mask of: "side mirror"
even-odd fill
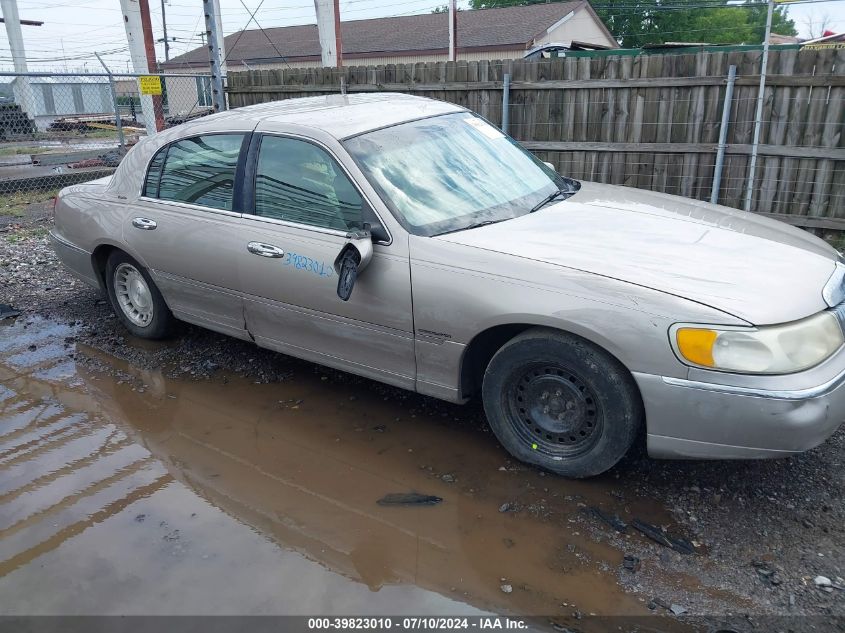
[[[337,296],[344,301],[348,301],[351,296],[358,274],[363,271],[372,259],[373,251],[373,238],[368,227],[362,230],[348,232],[346,236],[347,241],[341,250],[334,263],[334,268],[338,275]]]

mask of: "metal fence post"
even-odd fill
[[[110,92],[115,115],[115,124],[117,132],[119,145],[121,154],[126,154],[125,140],[122,125],[122,123],[113,76],[110,70],[98,53],[95,52],[95,55],[98,59],[106,71],[108,78]]]
[[[509,73],[505,73],[503,79],[502,114],[502,119],[501,130],[506,134],[508,133],[509,123],[509,103],[510,81],[511,78]]]
[[[734,86],[736,78],[736,65],[731,65],[729,69],[725,94],[723,108],[715,166],[711,192],[710,202],[714,204],[718,203],[719,194],[725,154],[727,135],[728,131]]]
[[[751,210],[752,199],[762,122],[769,49],[769,43],[773,14],[774,0],[768,0],[767,18],[761,63],[759,88],[758,90],[754,132],[748,171],[748,178],[744,208],[747,212]]]

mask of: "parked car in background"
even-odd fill
[[[587,43],[574,41],[568,42],[549,42],[537,45],[526,51],[523,56],[524,59],[536,60],[562,58],[565,57],[568,51],[584,51],[607,50],[609,47],[591,43]]]
[[[61,259],[72,272],[107,293],[116,314],[134,336],[160,339],[179,319],[305,359],[459,404],[480,395],[492,430],[507,450],[520,459],[568,477],[590,477],[613,467],[643,432],[651,455],[666,458],[754,458],[790,455],[824,442],[845,416],[845,355],[842,326],[845,321],[845,269],[836,250],[806,232],[749,213],[662,194],[577,181],[555,172],[481,117],[452,104],[410,96],[379,94],[298,99],[246,107],[192,121],[140,142],[126,156],[113,177],[64,189],[58,196],[52,240]]]

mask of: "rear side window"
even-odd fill
[[[181,202],[232,211],[235,174],[241,146],[244,138],[244,134],[214,134],[195,137],[175,142],[159,152],[151,161],[145,184],[144,195],[160,199]]]
[[[167,152],[167,148],[164,148],[156,154],[150,164],[145,182],[143,195],[154,198],[159,198],[159,186],[163,165]]]

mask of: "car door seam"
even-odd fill
[[[272,307],[277,307],[313,317],[325,319],[343,325],[349,325],[355,327],[361,327],[369,330],[381,332],[393,336],[406,339],[411,338],[413,341],[413,332],[408,332],[402,329],[378,324],[333,314],[298,305],[283,302],[255,295],[243,293],[244,299]]]

